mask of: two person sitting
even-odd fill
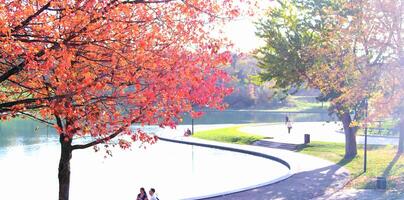
[[[140,188],[140,192],[137,196],[137,199],[135,200],[159,200],[155,193],[155,189],[153,188],[152,187],[149,191],[149,196],[150,194],[149,199],[146,193],[144,188],[142,188],[144,187]]]

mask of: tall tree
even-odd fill
[[[181,119],[181,113],[188,112],[194,115],[200,114],[193,110],[194,105],[222,109],[222,98],[232,90],[224,86],[228,77],[218,66],[227,63],[231,55],[222,49],[228,44],[224,38],[212,37],[208,30],[225,22],[240,14],[239,4],[234,1],[178,0],[122,0],[100,1],[88,0],[68,1],[62,0],[6,1],[2,0],[0,4],[0,110],[3,121],[18,114],[24,114],[46,123],[53,124],[59,133],[61,148],[58,177],[59,181],[59,200],[69,200],[70,174],[70,161],[74,150],[89,148],[101,143],[108,143],[118,136],[124,136],[115,141],[123,148],[129,148],[132,141],[155,142],[156,138],[139,130],[131,131],[131,124],[173,126]],[[94,140],[88,143],[76,139],[82,136],[91,136]]]
[[[319,89],[321,93],[320,99],[331,101],[331,108],[339,117],[343,123],[346,139],[346,145],[345,158],[356,156],[356,146],[355,133],[359,127],[356,122],[365,126],[378,117],[382,117],[390,114],[394,111],[400,110],[402,97],[402,85],[400,75],[402,71],[403,40],[401,34],[403,29],[402,20],[403,1],[381,0],[366,0],[344,1],[322,0],[320,1],[293,1],[289,4],[280,0],[280,7],[277,12],[283,14],[270,14],[270,18],[281,28],[267,22],[261,25],[261,36],[265,38],[271,38],[273,43],[267,42],[267,46],[261,49],[262,61],[261,66],[268,71],[261,76],[265,80],[281,80],[277,87],[289,89],[299,87],[303,85]],[[370,116],[365,118],[363,113],[368,101],[370,105]],[[399,151],[403,148],[403,133],[401,133]],[[292,9],[291,15],[285,10]],[[279,38],[274,38],[273,34]]]
[[[334,71],[350,82],[340,89],[341,94],[334,102],[347,105],[352,105],[364,99],[369,102],[370,114],[365,120],[359,121],[359,125],[366,126],[374,120],[390,116],[395,112],[399,114],[400,123],[403,123],[402,106],[402,85],[400,75],[402,72],[402,68],[403,42],[402,34],[403,30],[403,1],[381,0],[358,0],[346,2],[343,6],[353,12],[350,17],[337,15],[341,25],[334,28],[333,33],[326,36],[327,42],[323,48],[315,50],[318,57],[343,57],[344,68]],[[400,135],[399,152],[402,151],[404,137],[402,132]],[[324,72],[318,69],[316,74],[321,74]]]
[[[370,116],[361,124],[366,125],[377,119],[383,118],[394,115],[399,117],[400,123],[399,127],[404,127],[404,120],[402,100],[403,100],[403,83],[401,78],[404,54],[403,45],[403,19],[404,1],[382,0],[372,0],[364,1],[356,0],[345,4],[345,6],[350,8],[356,12],[353,17],[344,19],[345,25],[335,30],[335,34],[330,41],[335,44],[336,43],[351,47],[352,51],[346,53],[346,57],[351,58],[346,60],[347,69],[356,74],[357,77],[355,83],[343,91],[344,95],[339,98],[339,101],[346,102],[352,102],[364,97],[368,98],[370,105]],[[404,129],[401,128],[400,139],[398,151],[402,153],[404,142]]]
[[[281,90],[284,94],[292,93],[304,87],[308,87],[318,89],[321,93],[318,99],[322,101],[331,101],[330,112],[336,113],[343,124],[346,139],[345,152],[345,158],[352,158],[357,154],[356,141],[356,136],[357,127],[352,127],[351,122],[361,117],[364,99],[359,99],[352,104],[336,101],[343,93],[344,88],[351,84],[349,79],[354,79],[354,76],[348,78],[349,74],[344,73],[344,62],[347,58],[344,54],[329,56],[332,52],[322,53],[322,48],[330,44],[327,39],[341,23],[339,16],[343,17],[352,15],[349,8],[343,7],[342,1],[324,0],[310,0],[306,1],[296,0],[289,1],[279,0],[273,9],[269,11],[267,18],[258,23],[258,31],[257,35],[265,40],[265,45],[257,51],[257,58],[260,60],[259,65],[265,71],[260,74],[261,80],[272,82],[272,86]]]

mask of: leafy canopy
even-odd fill
[[[55,126],[67,142],[75,136],[91,136],[95,138],[94,142],[75,148],[85,148],[101,142],[105,142],[122,133],[129,135],[133,140],[155,141],[145,133],[131,131],[130,124],[137,123],[144,125],[155,124],[162,126],[174,126],[181,118],[181,113],[188,112],[194,115],[198,115],[193,109],[195,105],[223,109],[222,98],[232,91],[224,86],[228,77],[218,66],[228,63],[229,53],[224,49],[228,44],[223,37],[212,37],[208,31],[209,27],[218,26],[239,15],[241,11],[240,4],[235,1],[193,0],[178,1],[174,0],[72,0],[57,0],[7,1],[3,0],[0,4],[0,109],[3,120],[21,113],[53,125],[53,118],[58,122]],[[130,144],[122,139],[121,146],[125,147]]]

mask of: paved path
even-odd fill
[[[398,192],[397,191],[393,192],[387,192],[383,190],[364,190],[350,189],[346,189],[338,192],[326,199],[329,200],[404,200],[404,191]],[[322,199],[317,199],[320,200]]]
[[[343,187],[343,186],[347,179],[347,173],[341,173],[341,167],[334,165],[323,167],[307,171],[300,172],[285,180],[278,183],[242,192],[219,197],[211,198],[208,200],[275,200],[273,199],[282,200],[306,200],[313,199],[317,197],[329,196],[337,189]]]
[[[345,190],[341,190],[349,179],[349,172],[345,169],[333,163],[314,157],[290,151],[269,148],[265,148],[266,142],[292,144],[290,145],[303,143],[304,134],[309,133],[312,141],[344,142],[345,140],[340,123],[312,122],[293,123],[292,133],[288,135],[286,126],[283,124],[249,124],[239,129],[244,132],[274,137],[273,139],[267,139],[261,142],[261,147],[254,147],[246,145],[239,148],[247,148],[258,149],[260,151],[266,151],[270,154],[284,159],[292,165],[294,175],[287,179],[274,184],[264,186],[240,192],[212,198],[208,198],[208,200],[265,200],[269,199],[290,200],[304,200],[309,199],[322,200],[326,199],[333,200],[365,200],[370,199],[374,200],[395,199],[404,200],[403,195],[398,193],[385,193],[384,191],[370,190],[357,190],[353,189]],[[216,143],[182,136],[183,131],[191,126],[181,126],[176,130],[166,130],[162,132],[165,135],[180,140],[188,140],[197,141],[205,143]],[[399,142],[397,138],[369,137],[367,143],[384,145],[389,144],[395,145]],[[224,125],[195,125],[195,131],[198,131],[233,126],[231,123]],[[364,137],[359,135],[357,138],[358,143],[363,143]]]
[[[315,141],[336,142],[345,143],[345,137],[343,132],[341,123],[336,123],[332,122],[328,123],[324,122],[297,122],[293,124],[291,134],[288,134],[287,129],[285,124],[250,124],[240,128],[240,130],[249,133],[272,137],[274,138],[265,140],[270,141],[281,143],[298,144],[302,144],[304,141],[304,134],[310,134],[311,140]],[[396,145],[398,144],[398,138],[386,137],[376,137],[372,136],[368,138],[368,144],[387,145],[387,144]],[[357,141],[360,145],[364,143],[364,136],[357,136]]]
[[[160,136],[167,137],[178,140],[187,141],[224,146],[242,149],[264,153],[278,157],[284,160],[290,164],[293,175],[287,179],[270,185],[262,186],[257,188],[244,191],[207,199],[216,200],[257,200],[276,199],[301,200],[312,199],[321,196],[329,196],[333,194],[335,190],[340,189],[346,184],[349,179],[349,172],[344,168],[334,164],[334,163],[315,157],[290,151],[257,146],[228,144],[180,136],[179,134],[169,134],[165,133],[160,133]],[[247,170],[242,173],[248,173]]]

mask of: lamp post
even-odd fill
[[[365,125],[365,130],[364,147],[364,163],[363,170],[365,174],[367,170],[367,138],[368,126],[366,122]],[[365,119],[367,118],[368,114],[368,101],[366,98],[365,103]]]
[[[194,120],[195,119],[191,118],[191,122],[192,136],[194,133]]]

